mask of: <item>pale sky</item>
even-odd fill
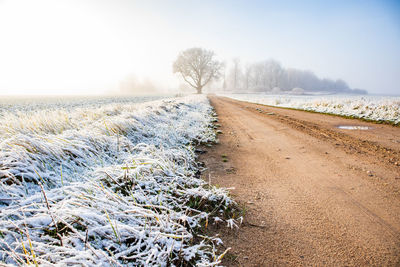
[[[367,89],[370,93],[389,94],[400,94],[400,3],[395,1],[339,1],[293,1],[169,0],[0,0],[0,94],[97,94],[117,87],[127,75],[134,74],[140,78],[151,78],[162,89],[176,87],[180,81],[172,72],[172,63],[180,51],[190,47],[202,47],[215,51],[220,59],[228,61],[235,57],[240,57],[243,63],[273,58],[281,62],[283,66],[311,70],[321,77],[342,78],[353,88]]]

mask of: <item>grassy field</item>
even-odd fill
[[[212,223],[224,223],[232,227],[238,222],[229,216],[234,203],[225,190],[208,185],[199,176],[200,167],[196,161],[195,144],[214,142],[216,137],[212,123],[215,118],[206,96],[188,96],[160,100],[107,98],[101,99],[33,101],[23,105],[2,105],[0,119],[0,206],[0,260],[8,264],[85,265],[152,265],[162,266],[195,265],[211,266],[219,263],[223,255],[217,255],[216,248],[222,241],[217,238],[204,235],[202,229]]]
[[[345,117],[362,119],[368,121],[381,122],[394,125],[400,125],[400,97],[389,96],[349,95],[278,95],[256,94],[220,94],[223,96],[229,97],[238,100],[278,107],[298,109],[308,111],[326,114],[339,115]]]

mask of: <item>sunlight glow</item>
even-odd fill
[[[3,39],[0,43],[0,72],[2,76],[0,80],[0,94],[87,94],[103,92],[111,88],[116,88],[121,80],[132,72],[141,75],[147,70],[151,68],[149,56],[153,54],[154,44],[158,43],[153,37],[161,33],[150,23],[141,23],[139,28],[134,26],[144,17],[132,15],[133,19],[128,22],[124,21],[119,21],[114,18],[110,21],[124,23],[126,28],[107,22],[107,10],[95,9],[88,2],[70,1],[47,1],[8,1],[0,2],[0,35]]]

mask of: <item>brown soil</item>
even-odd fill
[[[300,111],[283,109],[237,101],[223,97],[209,96],[218,114],[222,132],[219,136],[220,143],[208,149],[208,153],[201,155],[200,160],[204,161],[208,169],[203,175],[214,184],[226,187],[235,187],[230,191],[233,197],[245,211],[244,221],[239,230],[228,230],[224,227],[218,228],[226,247],[233,247],[224,260],[224,264],[230,266],[400,266],[400,127],[376,124],[338,117]],[[371,126],[371,130],[338,130],[337,125],[354,125]]]

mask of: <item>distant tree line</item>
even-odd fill
[[[150,94],[157,93],[157,88],[149,78],[139,79],[136,75],[132,74],[129,74],[120,82],[119,87],[119,93],[122,94]]]
[[[263,92],[278,93],[284,91],[290,91],[296,94],[301,94],[305,91],[310,92],[325,92],[348,93],[366,94],[367,91],[360,89],[351,89],[346,82],[340,79],[334,80],[325,78],[323,79],[318,78],[313,72],[290,68],[283,68],[280,63],[272,59],[249,64],[242,66],[239,59],[234,59],[230,68],[227,70],[223,84],[224,89],[228,91],[243,92]]]

